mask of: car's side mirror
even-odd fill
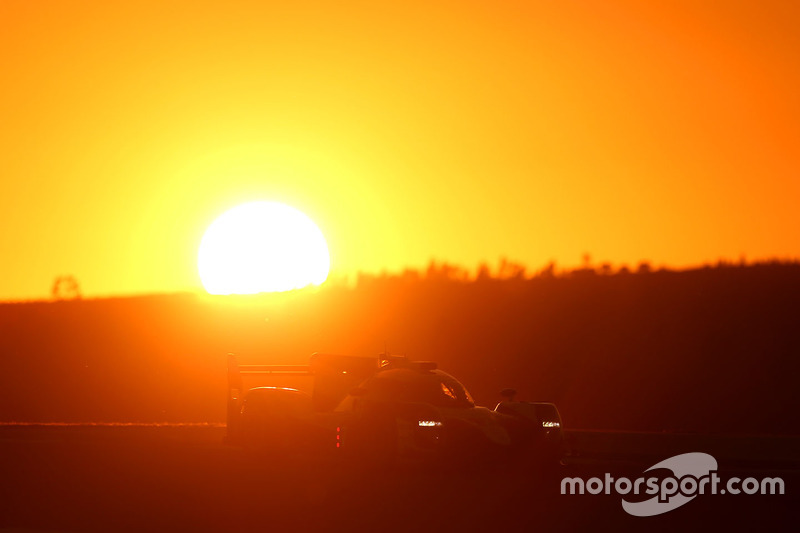
[[[517,392],[516,389],[512,388],[505,388],[500,392],[501,397],[508,401],[513,401],[515,396]]]

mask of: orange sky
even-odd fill
[[[800,3],[678,0],[658,7],[642,1],[552,2],[143,2],[0,2],[0,175],[0,299],[43,298],[58,274],[75,274],[87,296],[200,288],[196,260],[200,237],[215,217],[238,202],[272,199],[294,205],[315,220],[329,241],[333,275],[425,265],[431,257],[468,266],[506,256],[537,268],[552,259],[565,266],[577,265],[586,251],[598,262],[691,265],[723,258],[800,257],[800,149]]]

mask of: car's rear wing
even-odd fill
[[[336,407],[351,389],[379,370],[381,358],[348,356],[316,353],[311,356],[309,365],[239,365],[235,354],[228,354],[227,389],[227,416],[228,434],[232,439],[238,430],[237,426],[243,405],[249,386],[245,388],[243,376],[253,376],[273,386],[298,388],[311,395],[314,407],[318,411],[329,411]],[[301,379],[311,375],[311,379]]]
[[[229,439],[235,435],[245,393],[243,382],[243,376],[251,375],[274,376],[309,376],[313,375],[310,365],[240,365],[235,355],[230,353],[227,357],[227,422]]]
[[[229,389],[241,389],[241,375],[267,374],[296,375],[312,375],[311,365],[239,365],[237,359],[234,354],[229,353],[227,357],[228,371],[228,379]]]

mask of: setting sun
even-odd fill
[[[205,232],[200,245],[198,257],[198,268],[201,280],[207,292],[214,294],[249,294],[284,291],[320,284],[328,277],[330,260],[327,244],[321,231],[311,219],[301,212],[284,204],[260,201],[244,204],[229,210],[216,219]]]

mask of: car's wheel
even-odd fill
[[[363,412],[345,428],[345,439],[343,443],[343,451],[347,458],[355,463],[366,466],[389,465],[395,463],[397,456],[397,444],[398,438],[396,417],[388,413],[383,413],[377,410],[372,410]]]

